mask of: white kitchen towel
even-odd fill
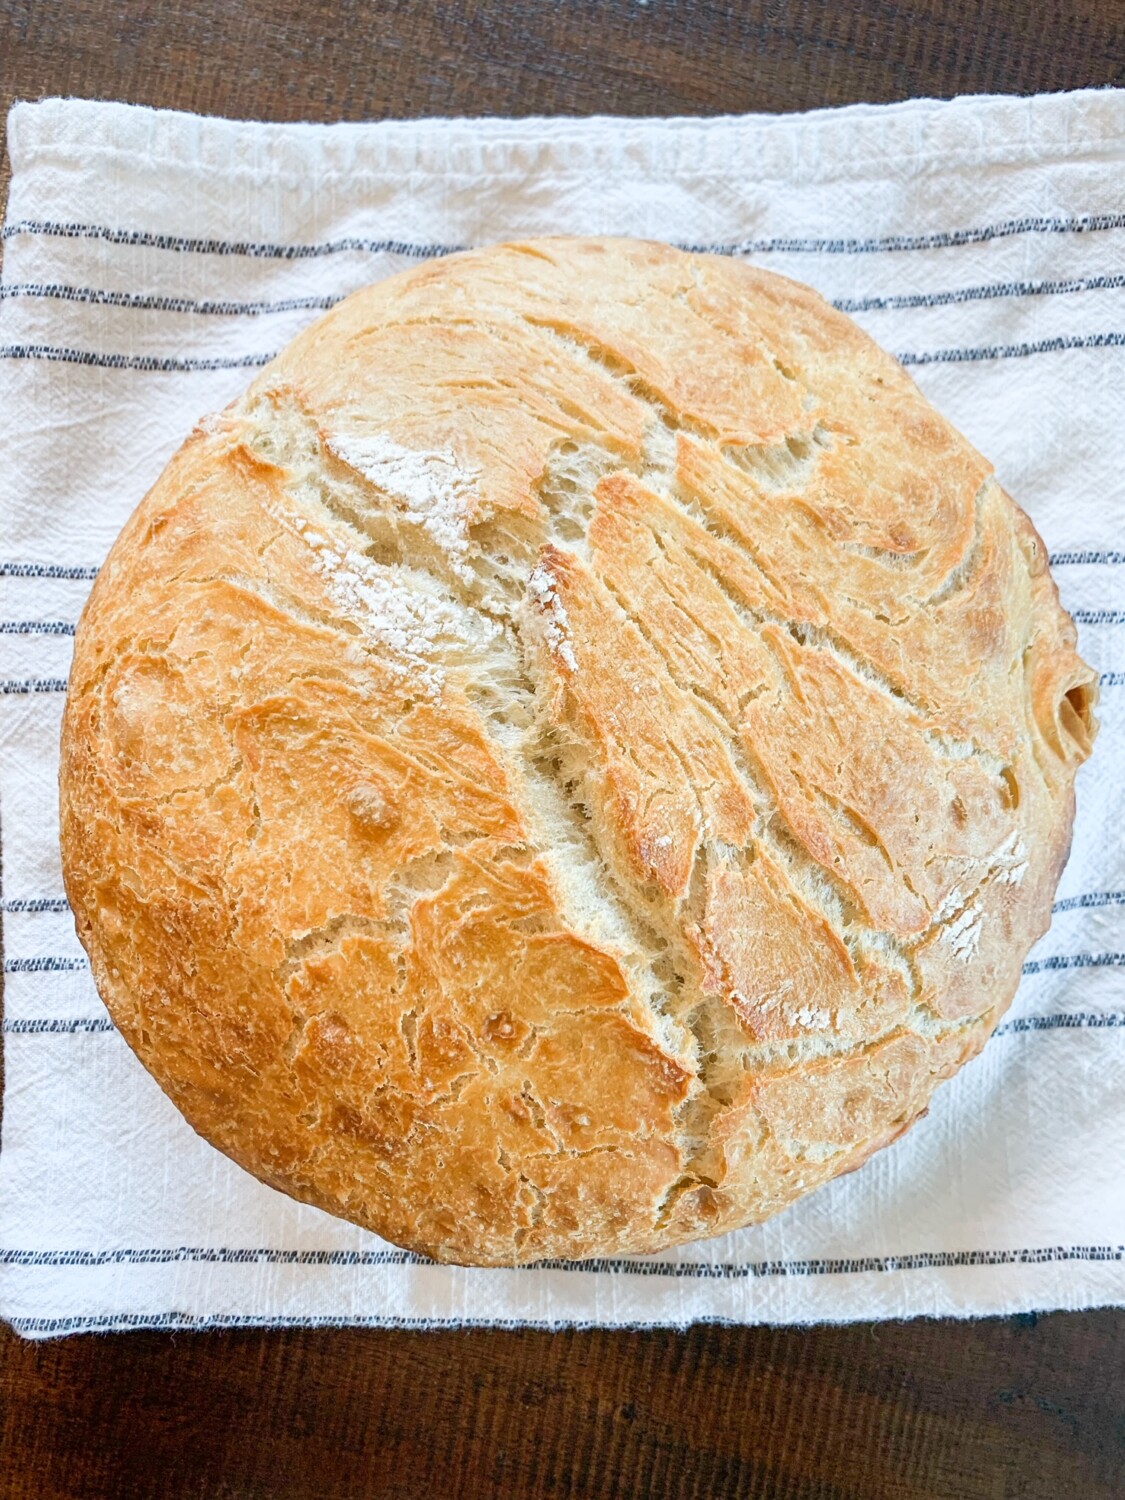
[[[1017,1311],[1125,1302],[1125,461],[1125,91],[1028,98],[971,98],[770,118],[656,121],[532,119],[300,126],[236,123],[115,105],[56,100],[16,107],[10,116],[11,184],[0,295],[0,812],[3,840],[5,1094],[0,1172],[0,1314],[28,1336],[92,1329],[289,1324],[627,1326],[713,1320],[788,1322]],[[1087,658],[1102,671],[1102,736],[1080,780],[1076,835],[1051,931],[1032,956],[1015,1006],[981,1057],[938,1093],[929,1117],[873,1162],[765,1225],[653,1258],[510,1271],[439,1268],[258,1184],[193,1134],[116,1034],[97,997],[62,894],[57,847],[57,741],[74,625],[91,580],[121,525],[200,415],[228,403],[267,358],[341,295],[450,247],[552,232],[639,234],[750,258],[814,284],[905,360],[932,400],[984,451],[1045,536]]]

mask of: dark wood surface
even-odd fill
[[[0,1497],[4,1500],[272,1497],[494,1497],[760,1497],[775,1500],[1098,1500],[1125,1497],[1125,1311],[963,1322],[927,1322],[813,1329],[696,1328],[685,1334],[310,1331],[84,1337],[33,1346],[0,1331]],[[436,0],[0,0],[0,103],[51,93],[103,97],[245,117],[324,119],[491,113],[702,113],[777,110],[981,91],[1015,92],[1125,83],[1125,2],[1105,0],[1042,4],[1034,0],[765,0],[745,5],[694,0],[497,0],[476,4]]]
[[[8,1500],[56,1497],[349,1500],[362,1496],[439,1500],[502,1496],[518,1500],[733,1500],[913,1500],[921,1495],[939,1500],[1118,1500],[1125,1491],[1124,1340],[1119,1316],[1097,1313],[948,1325],[933,1322],[803,1330],[700,1328],[678,1333],[541,1333],[243,1332],[171,1337],[142,1333],[0,1348],[4,1360],[0,1493]]]

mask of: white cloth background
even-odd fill
[[[123,1327],[269,1323],[628,1325],[717,1320],[790,1322],[1077,1307],[1125,1301],[1125,796],[1125,462],[1125,91],[1024,99],[986,98],[715,121],[501,120],[310,126],[244,124],[57,99],[12,110],[12,179],[0,300],[0,814],[3,836],[5,1098],[0,1173],[0,1313],[25,1335]],[[650,1260],[508,1271],[436,1268],[256,1183],[195,1136],[128,1051],[101,1008],[63,900],[56,844],[57,737],[74,625],[93,574],[124,520],[198,417],[235,396],[256,366],[340,295],[446,247],[551,232],[619,232],[743,254],[816,285],[908,361],[929,396],[988,456],[1044,534],[1086,655],[1103,673],[1102,738],[1080,780],[1077,830],[1052,929],[1034,954],[1014,1009],[982,1057],[938,1093],[931,1112],[902,1142],[769,1224]]]

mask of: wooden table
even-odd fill
[[[83,1337],[33,1346],[0,1331],[0,1497],[6,1500],[262,1497],[519,1497],[767,1497],[771,1500],[1036,1500],[1125,1497],[1125,1311],[965,1322],[917,1322],[803,1330],[700,1327],[686,1333],[301,1331]],[[12,98],[71,93],[262,119],[349,119],[436,114],[620,113],[655,114],[772,110],[983,91],[1020,92],[1125,83],[1125,5],[1122,1],[942,0],[766,0],[745,4],[684,0],[179,0],[0,0],[0,87],[5,108]]]

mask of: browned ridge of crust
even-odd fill
[[[100,991],[129,1044],[198,1131],[263,1181],[440,1260],[493,1264],[654,1250],[763,1219],[891,1141],[924,1112],[934,1087],[979,1050],[1014,994],[1028,947],[1046,928],[1073,821],[1073,778],[1094,736],[1095,677],[1079,658],[1037,534],[974,449],[933,410],[894,359],[808,288],[737,261],[622,240],[557,240],[503,246],[438,260],[354,295],[299,337],[225,413],[200,425],[133,516],[99,576],[78,633],[63,735],[62,842],[67,888]]]

